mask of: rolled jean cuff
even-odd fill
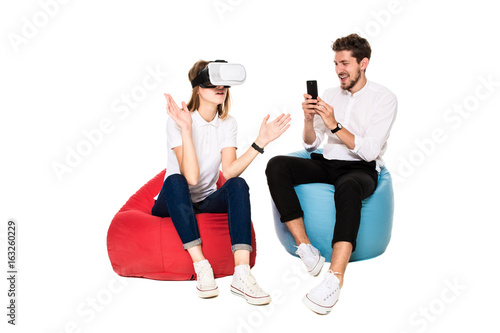
[[[251,245],[245,244],[233,244],[231,248],[233,253],[233,255],[236,250],[247,250],[251,252],[252,252],[253,249],[252,249]]]
[[[201,244],[202,243],[201,238],[197,238],[199,239],[196,239],[187,243],[183,244],[183,249],[186,250],[190,248]]]

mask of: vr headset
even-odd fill
[[[206,67],[199,71],[196,77],[190,82],[193,88],[198,85],[203,88],[213,88],[217,86],[224,86],[225,88],[229,88],[233,85],[239,85],[244,83],[246,77],[246,73],[245,69],[242,65],[229,63],[224,60],[218,60],[209,63]]]

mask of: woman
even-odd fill
[[[235,264],[235,270],[231,286],[231,292],[246,299],[248,303],[257,305],[268,304],[271,300],[270,296],[260,288],[250,272],[251,230],[249,191],[246,182],[239,176],[268,143],[276,139],[289,127],[290,115],[281,115],[268,124],[269,114],[264,118],[256,141],[244,154],[237,158],[236,147],[237,125],[235,119],[228,114],[230,106],[229,88],[222,86],[208,88],[197,85],[193,87],[191,99],[188,104],[183,102],[180,109],[170,95],[166,94],[168,119],[167,126],[168,161],[166,178],[152,210],[153,215],[163,217],[170,216],[183,244],[183,248],[187,250],[192,259],[197,277],[197,293],[200,298],[216,297],[219,293],[210,264],[203,254],[195,214],[200,213],[228,213],[229,229]],[[208,61],[198,61],[190,70],[188,76],[190,81],[194,80],[200,71],[208,65]],[[227,181],[220,189],[215,189],[221,163],[223,175]]]

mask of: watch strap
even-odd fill
[[[257,151],[262,154],[264,153],[264,149],[260,147],[254,142],[253,141],[252,146],[256,151]]]
[[[342,125],[338,122],[337,123],[337,127],[331,130],[332,133],[334,134],[341,129],[342,129]]]

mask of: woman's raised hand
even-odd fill
[[[264,118],[260,128],[259,134],[256,143],[258,142],[262,144],[261,148],[262,147],[281,136],[290,126],[289,122],[290,122],[291,118],[290,114],[284,115],[286,114],[282,114],[272,121],[268,123],[270,116],[269,114]]]
[[[187,130],[191,129],[192,123],[192,119],[191,114],[185,102],[182,102],[182,109],[177,106],[171,95],[165,93],[164,95],[166,99],[167,103],[167,113],[176,123],[182,130]]]

